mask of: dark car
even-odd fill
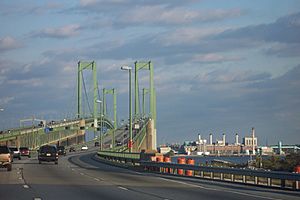
[[[20,152],[21,156],[26,156],[30,158],[31,157],[29,148],[27,147],[20,147]]]
[[[44,161],[50,162],[55,162],[55,164],[58,164],[58,154],[56,146],[48,145],[44,145],[43,147],[42,145],[38,151],[38,156],[39,164],[43,163],[41,162]]]
[[[57,147],[58,155],[64,155],[65,157],[66,153],[65,148],[64,146],[59,146]]]
[[[75,147],[70,147],[69,152],[76,152]]]
[[[9,148],[6,146],[0,146],[0,168],[7,168],[7,171],[11,171],[12,169],[12,158]]]
[[[99,142],[95,142],[94,146],[97,147],[101,146],[100,145],[100,143]]]
[[[15,147],[9,147],[10,151],[13,152],[13,158],[19,158],[17,159],[21,160],[21,156],[19,148]]]

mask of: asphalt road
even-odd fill
[[[58,166],[53,163],[44,163],[39,165],[36,158],[25,158],[21,160],[15,160],[12,171],[8,172],[4,169],[0,169],[0,199],[3,200],[53,199],[58,200],[63,199],[82,200],[95,199],[99,200],[120,199],[124,200],[129,199],[147,200],[153,199],[168,200],[183,200],[187,199],[216,200],[216,199],[229,200],[241,199],[246,200],[291,200],[296,199],[300,200],[300,192],[288,191],[258,187],[205,180],[193,179],[189,179],[181,177],[166,176],[157,174],[142,173],[112,166],[101,163],[93,159],[95,151],[73,153],[60,157]]]

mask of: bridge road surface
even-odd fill
[[[167,176],[156,174],[137,172],[104,164],[94,160],[95,149],[84,152],[69,153],[65,156],[59,157],[59,164],[49,163],[42,163],[40,166],[36,158],[25,158],[21,160],[15,160],[13,164],[13,169],[10,173],[4,169],[0,169],[0,200],[30,200],[34,199],[51,200],[63,200],[67,199],[76,200],[87,200],[91,199],[104,200],[116,199],[129,200],[157,200],[191,200],[195,199],[199,200],[233,200],[237,199],[250,200],[291,200],[296,199],[300,200],[300,192],[279,190],[235,184],[195,179],[189,179],[182,177]]]

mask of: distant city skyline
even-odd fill
[[[78,60],[96,61],[100,88],[117,88],[118,120],[127,119],[128,113],[128,74],[121,71],[120,66],[131,65],[137,60],[151,60],[154,65],[155,88],[157,93],[157,128],[158,144],[195,140],[199,132],[205,138],[211,133],[220,138],[224,132],[233,141],[236,132],[241,138],[251,133],[251,128],[255,126],[259,144],[276,144],[281,141],[285,144],[300,144],[300,138],[300,4],[298,0],[260,0],[247,1],[229,0],[225,1],[215,0],[173,0],[157,1],[123,0],[37,1],[29,0],[25,2],[2,0],[0,4],[0,89],[0,108],[4,109],[0,114],[0,129],[18,126],[21,119],[33,116],[52,120],[75,116],[76,108],[76,82],[77,64]],[[140,89],[148,87],[148,73],[141,73]],[[85,73],[86,85],[91,83],[90,73]],[[107,113],[112,114],[110,106]],[[108,97],[107,102],[112,100]]]

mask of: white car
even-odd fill
[[[83,145],[81,148],[82,152],[84,150],[88,150],[88,146],[87,145]]]

